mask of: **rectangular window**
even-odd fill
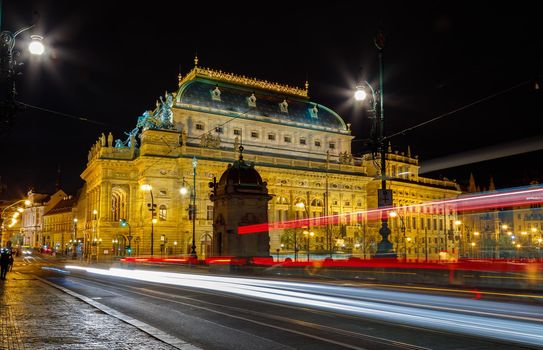
[[[321,147],[321,142],[320,141],[316,141],[314,142],[315,146],[316,147]]]
[[[197,123],[196,126],[196,130],[203,130],[204,128],[203,124]]]
[[[416,219],[414,216],[412,219],[412,223],[413,229],[414,229],[418,228],[416,226]]]
[[[259,136],[258,132],[252,131],[251,133],[251,137],[254,138],[258,138]]]
[[[276,135],[274,134],[268,134],[268,140],[270,140],[274,141],[276,139]]]
[[[300,138],[300,140],[299,140],[301,145],[306,145],[306,139],[304,138]]]
[[[329,148],[331,149],[335,149],[336,146],[335,143],[331,142],[330,144],[329,142]]]
[[[221,135],[224,131],[223,127],[216,127],[215,130],[217,133],[221,133]]]
[[[207,220],[213,220],[213,210],[214,206],[210,205],[208,205],[207,208],[207,217],[206,215]]]
[[[241,129],[234,129],[233,132],[234,135],[239,136],[241,135]]]
[[[291,143],[291,137],[289,136],[284,136],[284,142],[287,143]]]
[[[420,228],[423,229],[425,228],[425,225],[424,218],[420,218]]]

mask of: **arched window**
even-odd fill
[[[323,205],[323,201],[320,199],[316,198],[311,202],[311,206],[314,207],[322,207]]]
[[[160,205],[159,208],[159,220],[161,221],[165,221],[167,218],[167,209],[166,205]]]
[[[122,188],[118,187],[114,187],[112,190],[111,203],[112,217],[112,221],[118,221],[121,219],[127,219],[127,197],[126,193]]]
[[[276,202],[276,204],[288,204],[289,202],[287,198],[282,196],[278,196]]]

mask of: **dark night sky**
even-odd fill
[[[52,191],[58,166],[62,168],[63,186],[72,194],[82,185],[79,175],[85,167],[88,149],[101,132],[113,131],[115,138],[134,127],[137,116],[153,106],[159,95],[175,89],[179,70],[185,73],[191,68],[196,50],[203,66],[302,87],[305,79],[309,78],[311,99],[337,111],[353,127],[356,137],[368,137],[367,116],[352,107],[352,90],[361,77],[375,84],[378,78],[377,55],[372,40],[381,24],[388,37],[385,59],[385,110],[387,134],[398,131],[541,75],[543,71],[543,32],[536,4],[516,2],[498,6],[495,2],[480,3],[475,7],[467,2],[385,2],[329,3],[323,7],[310,3],[293,5],[294,2],[251,2],[235,6],[228,0],[215,5],[211,2],[148,2],[138,6],[134,1],[3,1],[3,30],[16,30],[32,22],[32,12],[38,11],[42,17],[34,34],[43,34],[51,48],[47,56],[39,60],[23,55],[26,69],[17,83],[20,101],[113,125],[105,127],[43,112],[29,111],[21,113],[9,134],[0,137],[0,175],[10,197],[18,196],[32,187],[41,191]],[[393,145],[405,150],[407,144],[424,161],[480,148],[543,135],[543,95],[527,84],[487,101],[394,139]],[[432,177],[446,176],[465,183],[472,171],[482,186],[487,186],[489,176],[494,175],[497,187],[526,184],[532,178],[542,178],[542,150],[430,173]],[[17,43],[21,48],[28,36],[23,33]]]

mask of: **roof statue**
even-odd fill
[[[174,127],[173,120],[173,114],[172,110],[173,104],[173,95],[166,92],[164,101],[161,95],[160,98],[160,103],[161,101],[160,107],[157,113],[160,122],[159,127],[162,129],[171,129]]]

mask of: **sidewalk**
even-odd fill
[[[91,306],[84,302],[42,282],[31,275],[19,272],[16,264],[12,272],[8,273],[6,281],[0,281],[0,349],[52,349],[102,349],[106,350],[121,349],[175,349],[140,330]]]

